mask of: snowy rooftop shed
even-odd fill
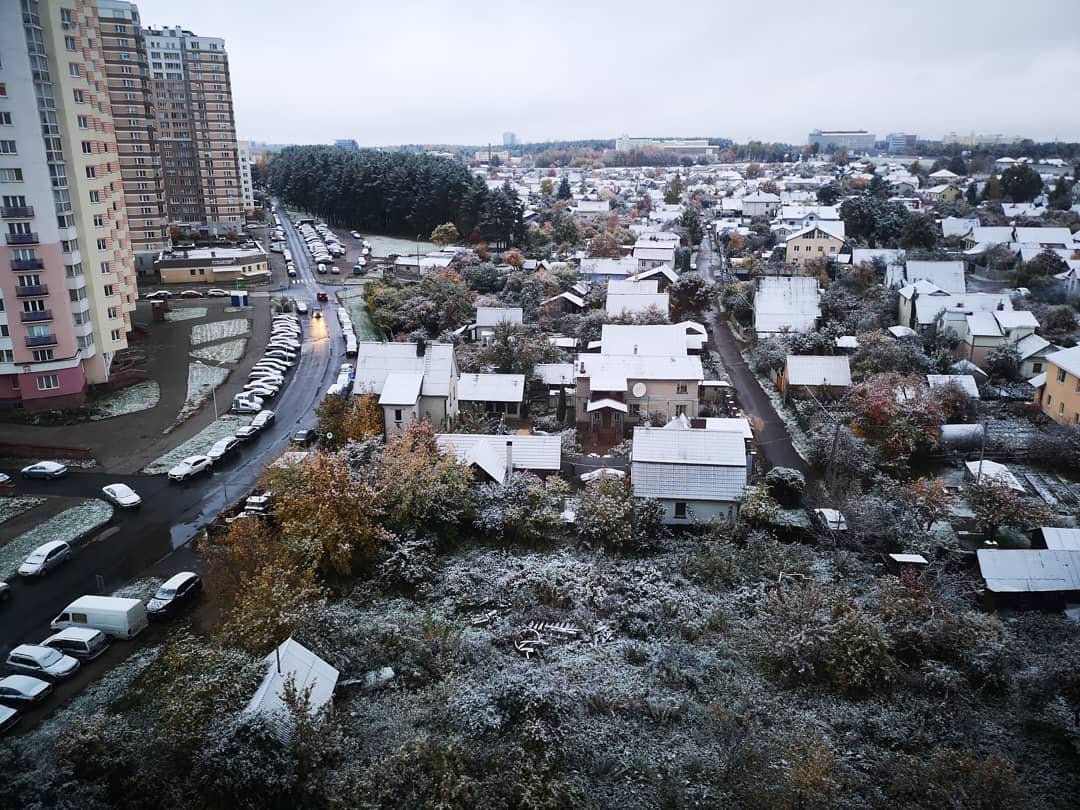
[[[264,661],[268,670],[244,712],[261,713],[284,718],[288,716],[288,709],[284,701],[286,681],[291,677],[298,692],[302,693],[310,688],[310,708],[313,714],[330,703],[339,675],[336,669],[294,639],[289,638],[265,657]]]

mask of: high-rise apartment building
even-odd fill
[[[169,28],[145,28],[143,32],[149,60],[161,151],[166,208],[170,222],[208,229],[214,235],[240,229],[245,220],[228,62],[223,39],[201,37],[178,26]]]
[[[167,216],[165,205],[160,148],[158,141],[154,100],[146,48],[137,6],[123,0],[96,0],[101,27],[101,47],[104,58],[118,150],[118,154],[135,263],[138,269],[151,269],[154,258],[168,245]]]
[[[239,140],[237,144],[241,186],[241,194],[245,211],[255,209],[255,202],[252,175],[252,154],[250,141]]]
[[[87,385],[107,382],[114,353],[125,347],[136,294],[125,203],[97,9],[83,0],[21,0],[0,3],[0,193],[3,240],[0,244],[0,403],[33,409],[70,406],[83,401]]]

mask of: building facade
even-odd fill
[[[136,296],[129,231],[97,9],[89,3],[23,0],[0,4],[0,190],[4,236],[0,249],[0,398],[0,404],[36,410],[79,405],[84,399],[87,385],[107,383],[114,354],[125,347]]]
[[[238,149],[238,157],[243,205],[245,212],[253,210],[256,205],[255,201],[252,174],[252,155],[250,142],[245,140],[237,141]]]
[[[865,130],[814,130],[809,133],[808,144],[812,146],[816,143],[823,150],[827,150],[830,146],[834,149],[846,148],[849,152],[869,152],[875,148],[876,136]]]
[[[208,231],[212,236],[239,230],[245,220],[228,59],[223,39],[197,35],[180,27],[143,29],[147,48],[161,145],[165,200],[170,222]]]
[[[253,243],[249,246],[178,249],[163,251],[155,262],[155,268],[160,275],[163,284],[195,284],[232,285],[238,281],[257,283],[265,282],[271,273],[267,253]]]

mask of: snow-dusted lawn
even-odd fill
[[[243,357],[247,341],[246,339],[239,339],[229,340],[216,344],[195,349],[191,352],[191,356],[206,361],[216,363],[236,363]]]
[[[238,428],[250,424],[253,415],[229,415],[221,417],[187,441],[153,461],[141,470],[145,474],[156,474],[165,473],[182,459],[190,455],[206,453],[217,440],[233,435]]]
[[[175,322],[205,318],[209,310],[205,307],[189,307],[170,311],[165,314],[166,321]]]
[[[15,575],[18,567],[29,553],[43,543],[54,540],[72,542],[107,522],[112,517],[113,507],[100,499],[87,500],[56,515],[13,539],[0,549],[0,578]]]
[[[229,369],[214,367],[192,363],[189,367],[187,394],[185,401],[173,425],[164,432],[169,432],[201,408],[212,395],[214,390],[222,384],[229,375]],[[227,408],[229,403],[219,403],[219,407]]]
[[[0,497],[0,524],[1,524],[45,502],[47,498],[32,496],[17,496],[15,497]]]
[[[191,340],[192,346],[240,336],[246,334],[250,331],[250,320],[241,318],[196,325],[192,326]]]
[[[160,399],[160,388],[158,382],[151,380],[134,384],[110,393],[93,402],[91,420],[100,420],[142,411],[156,407]]]
[[[153,597],[153,596],[165,579],[158,577],[148,577],[131,582],[115,591],[110,595],[114,597],[139,599],[145,601]]]

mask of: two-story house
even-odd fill
[[[821,258],[835,261],[846,243],[844,223],[840,221],[819,221],[789,235],[786,242],[786,262],[801,267],[810,259]]]
[[[1080,345],[1047,355],[1045,376],[1039,375],[1029,382],[1035,387],[1035,402],[1045,414],[1060,424],[1073,425],[1080,423]]]
[[[575,411],[579,429],[596,432],[612,431],[621,437],[629,425],[637,424],[644,414],[660,413],[667,419],[680,415],[696,417],[700,384],[704,378],[700,357],[688,351],[690,339],[685,325],[618,325],[603,325],[599,353],[580,353],[575,364]]]
[[[412,422],[426,419],[437,427],[456,416],[459,410],[457,391],[459,374],[452,344],[420,342],[359,342],[353,391],[355,395],[379,394],[379,405],[383,412],[385,439],[399,434]]]

